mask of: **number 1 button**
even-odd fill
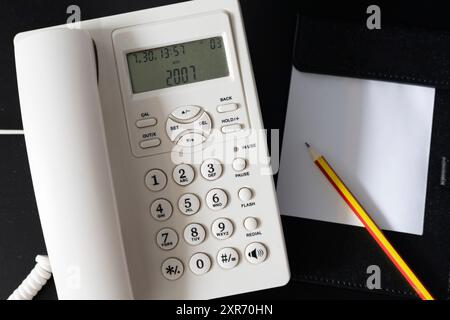
[[[167,178],[164,172],[158,169],[153,169],[146,175],[145,182],[148,189],[155,192],[163,190],[167,184]]]

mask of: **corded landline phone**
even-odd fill
[[[198,0],[179,4],[82,22],[78,30],[62,26],[22,33],[14,39],[20,100],[28,154],[42,226],[59,299],[194,299],[213,298],[283,285],[289,280],[289,270],[260,111],[238,0]]]

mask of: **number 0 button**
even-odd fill
[[[213,190],[209,191],[206,197],[206,202],[209,208],[216,211],[220,210],[225,208],[228,202],[228,197],[225,191],[221,189],[211,189]]]
[[[167,184],[167,178],[164,172],[158,169],[153,169],[146,175],[145,182],[148,189],[155,192],[163,190]]]
[[[156,199],[152,204],[150,208],[150,211],[152,215],[156,220],[161,221],[165,221],[169,219],[172,214],[173,209],[171,204],[168,200],[162,199]]]
[[[195,214],[199,211],[200,207],[200,201],[198,197],[196,195],[192,194],[186,194],[182,196],[181,196],[178,203],[179,207],[179,209],[183,214],[187,215],[191,215]]]
[[[190,224],[185,228],[184,233],[184,237],[186,242],[191,245],[198,245],[202,243],[205,240],[206,236],[206,232],[203,226],[199,224]]]
[[[173,172],[173,178],[175,182],[179,185],[184,186],[186,186],[192,183],[195,177],[195,173],[193,168],[190,165],[186,164],[181,164],[177,166],[176,166]]]
[[[207,160],[202,164],[201,169],[201,173],[204,178],[208,180],[213,181],[219,179],[222,174],[222,169],[223,171],[222,165],[218,160],[214,159],[209,159],[211,160]]]
[[[166,250],[170,250],[174,248],[175,248],[178,243],[178,236],[176,232],[172,229],[168,228],[164,228],[158,232],[156,242],[157,240],[157,244],[161,249]]]
[[[207,254],[203,253],[197,253],[192,256],[189,262],[189,266],[192,272],[197,275],[202,275],[206,273],[210,270],[211,264],[211,260]]]

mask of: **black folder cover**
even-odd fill
[[[301,71],[324,74],[422,85],[434,87],[436,91],[427,187],[424,233],[420,236],[393,232],[385,232],[388,238],[431,292],[439,299],[450,298],[450,176],[450,162],[446,174],[442,174],[442,165],[450,160],[450,33],[398,26],[383,26],[381,30],[369,30],[364,23],[308,17],[299,15],[294,56],[294,67]],[[414,292],[366,231],[362,228],[289,217],[283,217],[293,280],[327,284],[335,286],[367,290],[366,283],[369,276],[367,269],[371,264],[381,268],[381,290],[390,294],[417,297]]]

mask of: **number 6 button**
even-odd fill
[[[196,195],[192,194],[184,194],[184,195],[180,197],[178,204],[179,205],[179,209],[183,214],[187,215],[191,215],[195,214],[199,211],[200,207],[200,201],[198,197]]]
[[[220,210],[225,208],[228,202],[228,197],[225,191],[221,189],[211,189],[213,190],[209,191],[206,197],[206,202],[209,208],[216,211]]]

